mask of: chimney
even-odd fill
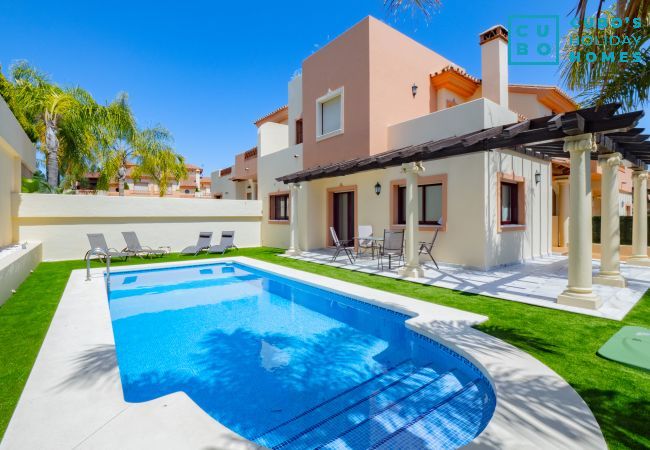
[[[480,34],[481,58],[482,96],[508,108],[508,30],[501,25],[496,25]]]

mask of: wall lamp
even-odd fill
[[[538,171],[537,171],[534,176],[535,178],[535,183],[538,184],[541,182],[541,173]]]
[[[378,182],[377,182],[374,187],[375,194],[378,196],[379,196],[381,192],[381,188],[382,188],[380,183]]]
[[[417,93],[418,86],[414,83],[413,84],[411,88],[412,93],[413,97],[415,97]]]

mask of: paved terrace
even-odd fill
[[[622,320],[650,287],[650,268],[621,264],[621,273],[628,281],[628,288],[620,288],[593,284],[594,292],[603,299],[603,305],[597,310],[593,310],[557,304],[556,299],[566,288],[568,280],[568,257],[559,255],[553,255],[532,260],[522,264],[509,265],[488,271],[473,270],[458,266],[439,263],[439,271],[431,262],[423,264],[424,278],[408,278],[409,281],[507,300],[616,320]],[[300,260],[393,278],[400,278],[394,267],[392,271],[378,269],[377,261],[363,255],[351,265],[345,256],[340,255],[335,262],[331,262],[333,250],[322,249],[302,252],[299,256],[284,256]],[[600,263],[596,260],[592,260],[593,276],[598,273]],[[383,267],[387,270],[387,259]]]

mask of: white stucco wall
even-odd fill
[[[508,109],[484,98],[475,100],[438,111],[404,122],[392,125],[388,129],[388,149],[396,149],[404,147],[461,135],[495,126],[508,124],[517,122],[517,115]]]
[[[0,246],[9,244],[18,240],[17,230],[12,220],[12,193],[20,192],[21,186],[21,165],[26,166],[30,171],[34,171],[36,166],[36,150],[3,99],[0,96]]]
[[[229,178],[233,175],[227,175],[223,177],[219,176],[220,171],[215,171],[211,173],[211,192],[214,194],[221,194],[223,199],[229,199],[233,200],[237,198],[237,191],[235,183]]]
[[[0,306],[12,295],[12,291],[18,288],[31,272],[42,261],[42,244],[39,242],[27,242],[18,249],[12,249],[11,253],[0,258]]]
[[[295,145],[296,143],[295,121],[302,117],[302,75],[296,75],[288,84],[288,120],[289,132],[288,137],[290,145]]]
[[[289,224],[270,221],[269,214],[269,196],[271,193],[288,191],[289,187],[284,183],[276,181],[276,178],[282,175],[298,171],[302,169],[302,157],[303,151],[302,144],[300,144],[267,154],[260,157],[260,163],[258,169],[258,177],[260,197],[263,206],[264,216],[262,219],[262,229],[261,233],[263,245],[267,246],[285,248],[289,247]],[[299,201],[302,197],[301,191],[300,196]]]
[[[484,192],[477,188],[484,178],[484,153],[424,162],[425,171],[421,176],[447,175],[447,218],[446,231],[440,233],[436,245],[436,256],[441,261],[476,267],[485,267],[487,259],[484,253],[486,236],[484,218]],[[381,237],[383,230],[391,228],[391,181],[404,179],[400,166],[383,169],[339,177],[302,183],[309,211],[301,225],[303,231],[308,229],[308,236],[303,236],[302,248],[313,249],[326,247],[328,234],[327,211],[327,188],[357,185],[357,205],[358,225],[372,225],[374,234]],[[420,230],[418,238],[422,241],[430,241],[434,230]],[[377,182],[381,183],[382,189],[380,196],[375,195],[374,187]]]
[[[530,119],[551,115],[551,110],[539,102],[536,94],[514,93],[509,94],[510,109]]]
[[[524,156],[520,154],[506,150],[500,150],[484,154],[486,159],[486,174],[484,187],[486,194],[485,221],[487,225],[486,242],[487,268],[514,263],[541,256],[550,254],[551,250],[552,222],[552,191],[550,162]],[[525,230],[497,231],[498,212],[497,205],[498,173],[511,174],[525,179]],[[539,184],[535,183],[535,172],[540,172],[541,180]]]
[[[257,138],[258,158],[286,148],[289,146],[289,126],[285,124],[280,124],[271,122],[267,122],[259,127],[257,131]],[[258,171],[261,164],[258,161]]]
[[[16,194],[18,207],[16,219],[21,240],[34,240],[43,242],[43,259],[50,260],[81,259],[89,248],[86,233],[104,233],[109,246],[120,249],[125,246],[121,231],[136,231],[142,244],[153,247],[170,246],[173,252],[197,242],[199,231],[213,231],[213,241],[218,242],[221,231],[236,230],[235,244],[240,247],[260,246],[261,201],[255,201],[161,198],[57,195],[49,194]]]

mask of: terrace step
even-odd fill
[[[275,449],[295,449],[314,448],[327,442],[334,436],[338,436],[343,432],[376,416],[413,396],[422,397],[419,393],[424,392],[431,398],[445,396],[457,391],[462,387],[452,372],[439,373],[429,366],[419,367],[408,362],[366,383],[358,389],[353,389],[334,399],[312,408],[289,421],[276,427],[255,440],[259,444]]]

